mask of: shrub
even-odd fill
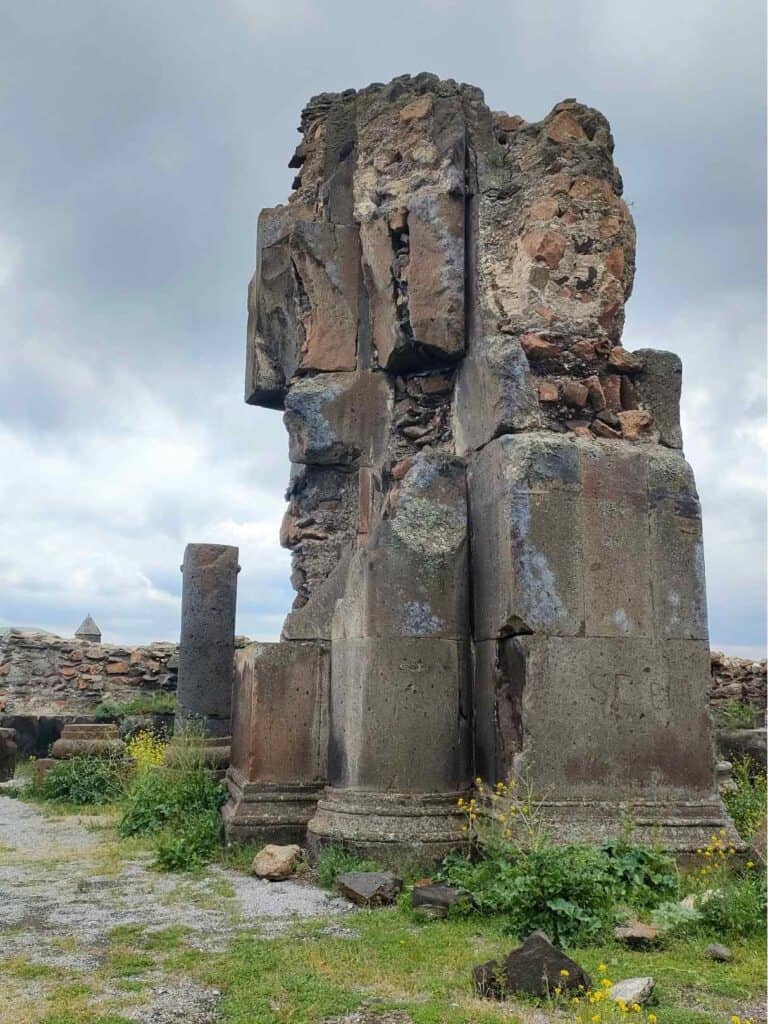
[[[219,809],[226,798],[224,787],[203,767],[186,770],[161,766],[150,766],[138,771],[126,794],[124,814],[118,826],[119,833],[124,836],[141,835],[154,835],[172,825],[182,828],[193,818],[211,816],[218,818]]]
[[[123,758],[85,755],[64,760],[51,767],[45,775],[38,791],[43,798],[51,801],[90,805],[116,802],[122,795],[127,781],[128,769]]]
[[[735,783],[735,790],[724,795],[724,801],[738,831],[745,840],[749,841],[765,822],[767,793],[766,774],[755,761],[748,757],[743,757],[733,763],[733,779]]]
[[[323,887],[331,890],[334,886],[338,875],[354,871],[375,871],[380,869],[378,864],[371,860],[359,858],[349,850],[337,843],[324,848],[319,855],[315,871],[318,882]]]
[[[127,754],[139,769],[149,767],[158,767],[164,763],[166,744],[152,732],[142,730],[129,740],[126,745]]]
[[[606,859],[608,872],[613,881],[620,900],[637,909],[649,909],[671,900],[679,894],[679,878],[675,859],[661,848],[631,843],[624,838],[604,843],[601,849]]]
[[[209,811],[192,815],[187,821],[177,827],[169,829],[158,836],[156,866],[166,871],[191,871],[202,867],[211,857],[219,845],[222,832],[222,823],[217,808],[216,812]]]
[[[764,870],[756,870],[754,865],[739,876],[733,875],[705,897],[699,897],[695,902],[704,928],[723,938],[744,938],[766,934],[766,879]]]
[[[661,850],[618,839],[599,847],[577,844],[557,847],[550,842],[531,785],[528,781],[501,783],[490,789],[476,779],[477,796],[468,801],[459,800],[459,808],[465,812],[468,849],[464,856],[452,855],[445,860],[439,877],[472,893],[474,907],[482,913],[505,913],[508,917],[507,930],[521,937],[536,929],[542,929],[558,944],[590,943],[605,938],[614,922],[617,902],[645,910],[677,895],[679,884],[675,860]]]
[[[442,880],[465,889],[472,894],[474,907],[482,913],[503,913],[508,916],[507,931],[521,938],[536,929],[541,929],[556,943],[561,945],[586,944],[604,938],[614,921],[615,881],[609,872],[606,857],[600,850],[587,846],[551,846],[519,853],[512,859],[482,857],[474,863],[470,858],[452,855],[445,860],[439,876]]]
[[[735,700],[730,700],[717,706],[714,713],[716,724],[719,728],[734,729],[751,729],[759,724],[757,710],[751,703]]]

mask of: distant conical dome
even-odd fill
[[[89,613],[75,632],[75,637],[85,640],[96,642],[100,642],[101,638],[101,631]]]

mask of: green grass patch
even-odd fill
[[[226,1024],[310,1024],[366,1006],[408,1012],[416,1024],[483,1024],[527,1018],[531,1004],[495,1003],[474,997],[470,969],[479,962],[506,954],[517,943],[504,934],[504,917],[453,919],[416,924],[408,910],[397,908],[357,912],[335,922],[307,922],[276,939],[238,938],[226,954],[205,958],[197,972],[199,979],[223,991],[222,1018]],[[664,946],[649,952],[635,952],[613,944],[566,950],[597,979],[599,963],[606,963],[611,980],[650,974],[657,979],[658,1006],[654,1008],[660,1024],[725,1024],[732,1012],[744,1016],[744,1006],[761,1001],[764,989],[765,959],[762,942],[753,940],[733,944],[734,961],[722,965],[706,958],[705,949],[713,936],[668,940]]]
[[[94,710],[94,716],[98,721],[102,721],[115,719],[120,720],[126,717],[136,715],[167,714],[174,714],[177,706],[176,697],[172,694],[157,691],[141,694],[129,701],[120,702],[111,700],[102,701]]]

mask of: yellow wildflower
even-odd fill
[[[741,1020],[739,1016],[733,1014],[730,1018],[730,1024],[741,1024]]]
[[[567,978],[570,977],[570,972],[566,969],[561,969],[559,973],[561,977]]]
[[[649,1013],[647,1017],[648,1024],[657,1024],[658,1019],[656,1015],[652,1013]]]
[[[607,965],[604,963],[600,963],[597,968],[600,973],[605,973],[607,970]]]
[[[606,978],[602,978],[604,979],[601,979],[601,984],[604,988],[608,989],[608,988],[612,987],[613,983],[610,979]]]

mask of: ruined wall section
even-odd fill
[[[0,706],[8,715],[32,715],[89,714],[102,701],[128,702],[140,695],[175,692],[178,672],[178,644],[156,643],[139,647],[132,647],[84,642],[40,631],[10,629],[0,633]]]

